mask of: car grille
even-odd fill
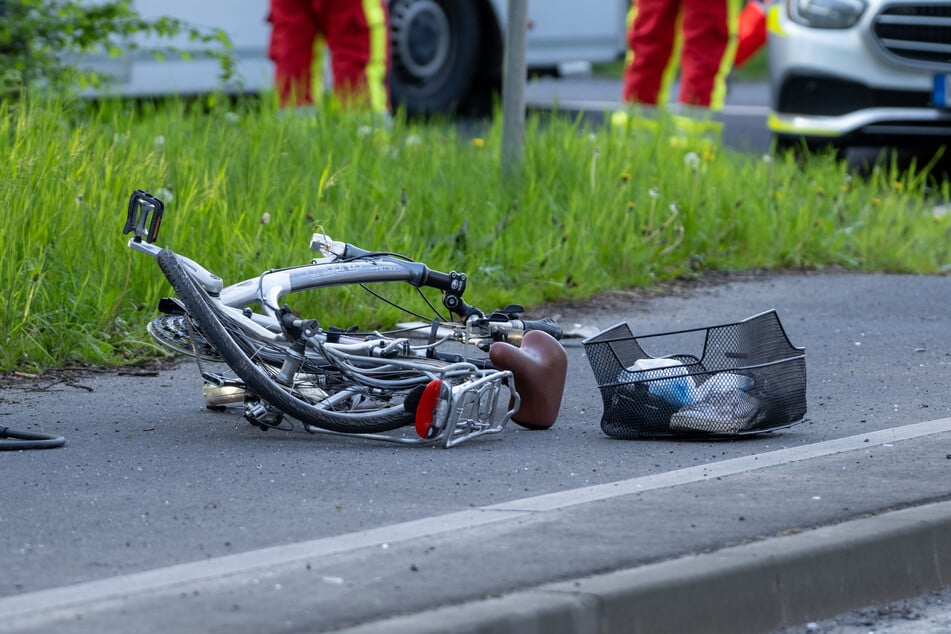
[[[874,33],[881,45],[892,54],[903,59],[921,62],[947,65],[951,66],[951,2],[942,4],[922,4],[895,6],[888,7],[876,16],[874,23]]]

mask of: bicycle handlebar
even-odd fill
[[[519,346],[525,333],[532,330],[542,331],[556,339],[562,339],[563,331],[556,321],[550,317],[545,317],[539,320],[527,320],[515,319],[505,322],[494,322],[490,321],[486,324],[494,339]]]
[[[554,338],[560,340],[563,336],[563,331],[560,325],[551,317],[545,317],[539,320],[517,320],[521,325],[523,331],[538,330],[545,332]]]
[[[462,298],[466,287],[467,275],[453,271],[446,273],[432,269],[422,263],[413,263],[419,270],[419,278],[410,283],[419,286],[427,286],[443,292],[443,304],[450,311],[460,316],[465,320],[473,316],[483,316],[482,311],[467,304]],[[346,242],[336,241],[324,233],[314,233],[311,240],[311,249],[330,258],[340,258],[344,260],[351,260],[392,255],[366,250]]]

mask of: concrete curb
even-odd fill
[[[388,619],[343,630],[349,634],[394,633],[524,634],[529,633],[559,634],[764,633],[805,622],[824,619],[859,607],[909,598],[951,584],[951,500],[898,511],[753,543],[597,576],[539,586],[505,596]]]

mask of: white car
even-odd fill
[[[864,145],[900,147],[942,144],[951,141],[951,2],[935,0],[786,0],[773,3],[768,12],[768,51],[771,91],[771,110],[768,125],[779,147],[805,143],[811,147],[832,146],[840,148]]]

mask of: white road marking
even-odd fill
[[[0,598],[0,631],[51,622],[71,610],[102,609],[112,604],[201,582],[219,581],[229,577],[245,577],[304,563],[318,558],[364,548],[419,540],[424,537],[438,535],[606,499],[669,487],[673,487],[757,470],[951,431],[951,417],[747,456],[615,482],[530,497],[518,500],[331,537],[266,548],[210,559]]]

